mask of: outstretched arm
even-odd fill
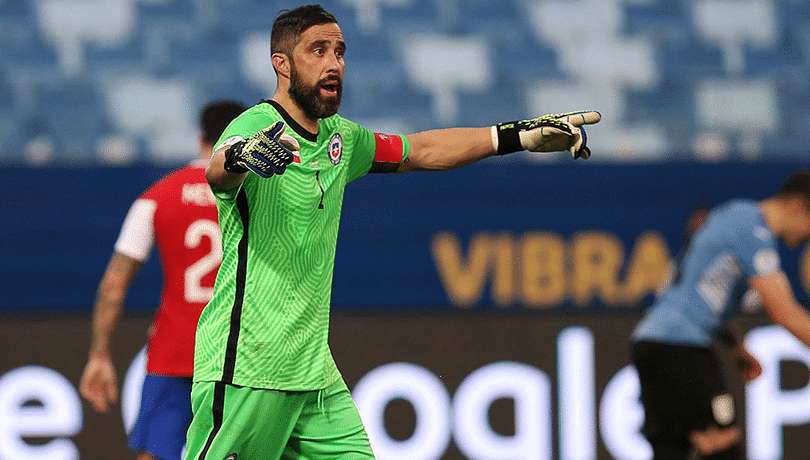
[[[773,274],[755,277],[750,280],[750,285],[755,288],[760,295],[764,308],[775,323],[784,327],[803,343],[810,348],[810,313],[801,306],[796,299],[787,277],[782,270]]]
[[[586,158],[590,156],[583,125],[596,123],[602,118],[598,112],[590,111],[580,111],[539,117],[534,119],[501,123],[495,126],[482,128],[454,128],[426,131],[406,136],[410,145],[410,152],[407,160],[395,172],[404,172],[414,170],[428,171],[435,170],[447,170],[467,165],[496,154],[501,155],[523,150],[535,152],[550,152],[569,151],[574,158]]]
[[[426,131],[406,136],[410,145],[410,152],[406,161],[401,164],[397,172],[404,172],[412,170],[425,171],[447,170],[460,167],[494,155],[495,151],[492,142],[489,128],[451,128],[446,129]]]
[[[117,381],[111,355],[112,336],[121,314],[127,292],[131,283],[143,263],[116,251],[111,258],[99,286],[93,310],[93,320],[91,344],[88,360],[80,381],[80,393],[98,412],[107,412],[109,403],[114,403],[118,400]]]

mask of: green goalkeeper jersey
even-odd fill
[[[341,378],[328,345],[331,288],[338,230],[345,184],[367,174],[375,158],[375,133],[337,115],[321,120],[317,136],[303,130],[274,102],[263,102],[247,110],[228,126],[216,146],[235,136],[246,138],[282,119],[288,124],[285,134],[294,136],[301,145],[300,154],[282,175],[263,178],[249,172],[240,186],[231,190],[215,190],[222,236],[223,260],[217,276],[213,298],[203,310],[197,327],[194,366],[194,381],[221,381],[241,386],[281,390],[315,390],[325,388]],[[402,160],[408,155],[408,143],[402,136]]]

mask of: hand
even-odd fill
[[[752,355],[742,346],[737,346],[732,352],[732,359],[739,370],[745,383],[751,382],[760,376],[762,372],[762,367],[758,360]]]
[[[534,152],[546,152],[569,151],[574,159],[579,158],[588,159],[591,153],[587,145],[587,137],[583,125],[598,123],[601,119],[601,115],[595,111],[578,111],[566,113],[547,115],[532,119],[497,124],[495,128],[496,133],[493,137],[498,155],[523,150]]]
[[[108,355],[98,355],[90,357],[81,377],[80,382],[79,390],[82,397],[92,404],[95,410],[105,414],[108,410],[108,404],[116,404],[118,399],[117,379],[115,370],[111,360]]]
[[[585,130],[583,125],[588,124],[597,124],[601,119],[601,113],[594,111],[577,111],[560,114],[550,115],[558,120],[566,122],[576,127],[581,132],[581,139],[575,139],[575,142],[567,150],[571,152],[574,159],[580,158],[585,159],[589,158],[591,153],[586,144],[587,139]]]
[[[224,167],[226,171],[243,174],[249,170],[264,178],[268,178],[276,174],[284,174],[286,166],[293,162],[295,155],[300,148],[299,144],[296,139],[291,136],[283,134],[285,127],[284,122],[279,121],[263,130],[258,132],[246,140],[237,142],[226,149]]]

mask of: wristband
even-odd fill
[[[499,155],[503,155],[524,150],[520,140],[519,133],[520,129],[517,127],[518,121],[514,121],[510,122],[504,122],[493,126],[493,143],[495,144],[496,154]]]
[[[237,152],[240,151],[245,143],[245,141],[240,141],[233,144],[226,150],[224,154],[225,160],[223,166],[224,170],[231,173],[241,174],[246,173],[248,169],[238,164],[234,158]]]

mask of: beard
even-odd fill
[[[342,81],[338,75],[319,81],[313,86],[307,86],[296,69],[296,66],[292,63],[290,75],[290,84],[288,92],[291,97],[308,117],[314,119],[320,119],[327,118],[337,113],[339,107],[341,102],[342,90]],[[326,82],[330,82],[335,86],[336,92],[336,96],[332,98],[325,98],[320,95],[320,88]]]

